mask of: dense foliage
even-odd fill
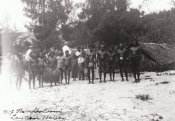
[[[59,45],[61,41],[59,37],[60,33],[59,31],[61,26],[65,24],[68,18],[71,8],[71,2],[68,0],[22,0],[26,5],[25,10],[24,8],[27,17],[28,16],[32,21],[28,27],[29,30],[33,32],[34,32],[36,39],[37,39],[41,42],[38,43],[41,48],[41,46],[47,48],[48,48],[54,45],[55,46]],[[56,44],[57,43],[59,44]]]
[[[153,13],[147,14],[145,15],[143,11],[141,11],[138,9],[133,9],[129,7],[128,1],[124,0],[87,0],[84,4],[80,6],[82,8],[82,12],[79,15],[79,20],[72,30],[72,39],[70,40],[76,40],[78,44],[92,44],[93,42],[100,41],[105,41],[107,45],[108,44],[113,43],[121,43],[119,42],[129,43],[134,39],[136,39],[143,42],[147,42],[166,43],[173,44],[175,43],[174,39],[175,25],[174,20],[175,22],[175,10],[173,7],[171,10],[167,11],[162,11],[158,13]]]
[[[27,16],[31,18],[32,21],[29,27],[29,29],[35,33],[35,37],[40,41],[40,45],[44,45],[43,43],[49,47],[55,45],[56,42],[60,46],[60,41],[59,35],[62,35],[63,39],[72,43],[72,45],[87,45],[92,44],[98,41],[103,41],[108,44],[113,43],[121,43],[119,42],[130,43],[134,39],[138,39],[139,41],[146,42],[167,43],[174,44],[175,22],[175,9],[173,8],[168,11],[162,11],[158,13],[152,13],[146,14],[138,9],[134,9],[130,8],[128,0],[88,0],[84,3],[78,3],[75,5],[72,4],[73,0],[72,1],[66,0],[21,0],[27,5],[25,9]],[[78,19],[75,19],[76,16],[70,14],[77,9],[82,10],[78,14]]]

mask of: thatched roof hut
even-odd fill
[[[141,49],[143,54],[142,55],[141,70],[144,71],[162,71],[175,69],[175,48],[173,48],[166,44],[149,43],[142,43],[141,45]]]

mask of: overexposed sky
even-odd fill
[[[29,19],[28,18],[24,16],[23,8],[23,4],[22,4],[21,0],[0,0],[0,23],[5,24],[3,23],[8,24],[10,25],[8,26],[16,26],[16,28],[20,31],[26,31],[26,28],[24,26],[27,22],[28,24]],[[7,19],[8,17],[8,21]]]
[[[145,11],[145,13],[156,12],[164,10],[168,10],[172,8],[173,7],[172,2],[172,0],[130,0],[131,4],[131,7],[136,8],[137,8],[141,5],[143,6],[141,6],[143,11]]]
[[[24,5],[23,4],[21,1],[22,0],[0,0],[0,23],[4,23],[9,25],[12,26],[16,26],[16,28],[20,31],[27,31],[25,27],[23,26],[29,22],[29,19],[26,17],[25,16],[23,10]],[[167,10],[171,8],[172,6],[171,0],[145,0],[144,5],[143,2],[143,0],[130,0],[131,2],[131,7],[136,8],[138,8],[139,5],[143,3],[142,9],[143,10],[147,13],[153,12],[157,12],[161,10]],[[76,2],[85,1],[83,0],[73,0]],[[9,19],[6,19],[7,18]]]

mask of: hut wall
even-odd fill
[[[164,44],[148,43],[144,43],[141,45],[142,53],[143,51],[142,56],[142,58],[141,67],[140,67],[142,71],[159,71],[174,70],[175,68],[175,49],[169,47],[168,45]]]

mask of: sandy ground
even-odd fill
[[[151,72],[143,73],[141,76],[141,82],[137,84],[131,82],[134,80],[130,77],[129,83],[125,81],[123,82],[120,81],[119,75],[116,75],[117,77],[115,82],[109,82],[100,84],[99,80],[95,80],[95,84],[87,84],[87,81],[71,81],[71,85],[63,85],[51,87],[47,86],[47,84],[45,88],[39,88],[32,90],[28,90],[27,82],[23,82],[21,90],[17,90],[13,89],[10,90],[6,88],[0,91],[1,97],[0,110],[1,112],[0,121],[8,121],[17,120],[22,121],[29,120],[50,121],[54,120],[61,121],[175,121],[175,71],[170,71],[166,72],[160,73]],[[140,94],[148,94],[150,97],[150,99],[146,101],[134,98]],[[170,82],[167,84],[160,84],[165,81]]]

